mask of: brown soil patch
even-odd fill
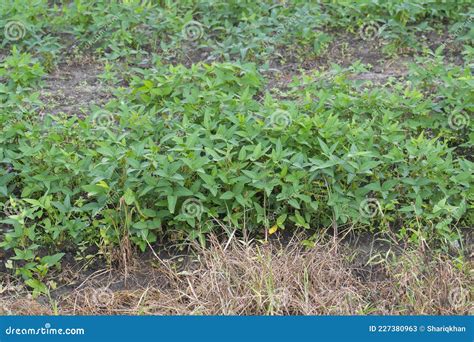
[[[84,61],[85,62],[73,62],[66,64],[62,64],[45,78],[45,84],[40,93],[40,97],[44,104],[41,114],[53,114],[64,113],[69,116],[75,115],[80,116],[84,116],[89,110],[90,105],[95,105],[100,106],[104,104],[112,98],[111,89],[102,82],[98,77],[103,71],[103,66],[97,63]]]

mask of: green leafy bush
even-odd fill
[[[101,244],[118,243],[125,234],[144,251],[147,244],[166,235],[178,239],[205,239],[205,234],[215,228],[215,219],[228,226],[257,233],[263,228],[301,227],[306,229],[337,225],[343,229],[348,223],[374,230],[394,230],[404,237],[456,241],[459,237],[456,227],[471,224],[466,213],[472,182],[472,162],[460,156],[441,138],[427,135],[412,118],[423,115],[425,99],[421,92],[409,92],[401,87],[394,91],[356,87],[343,72],[334,77],[329,74],[318,74],[292,83],[286,99],[280,99],[263,90],[263,81],[253,65],[224,64],[179,66],[162,66],[155,70],[139,70],[130,82],[130,89],[85,120],[74,117],[48,117],[42,124],[12,123],[7,120],[8,114],[3,112],[0,157],[10,170],[3,170],[0,179],[3,200],[17,199],[23,208],[1,221],[12,226],[0,246],[24,253],[25,249],[35,252],[42,246],[53,252],[85,242]],[[436,125],[430,121],[429,127],[444,127],[440,120]]]
[[[357,229],[393,233],[400,239],[425,242],[445,248],[459,244],[461,229],[473,226],[473,120],[472,72],[469,64],[470,46],[465,47],[466,66],[452,66],[441,56],[442,48],[418,58],[405,81],[388,80],[387,88],[351,80],[355,73],[370,69],[359,62],[345,69],[336,65],[325,71],[317,69],[296,77],[282,89],[273,90],[260,72],[272,70],[274,56],[292,57],[293,50],[298,58],[327,53],[334,28],[355,31],[372,21],[383,26],[382,37],[398,47],[400,40],[413,44],[415,32],[427,32],[446,23],[468,45],[470,25],[466,25],[467,4],[434,1],[352,2],[348,8],[332,2],[216,1],[153,2],[141,1],[73,1],[52,6],[46,1],[25,2],[21,0],[0,4],[2,47],[10,52],[0,64],[0,221],[2,233],[0,248],[9,251],[7,265],[39,292],[48,291],[43,282],[49,269],[58,266],[66,250],[81,254],[88,246],[97,246],[101,253],[128,240],[142,250],[159,239],[181,241],[198,239],[204,245],[207,232],[247,232],[256,237],[284,229],[303,229],[316,234],[328,226],[338,231]],[[115,98],[101,108],[93,104],[83,118],[66,112],[52,115],[42,106],[37,92],[46,70],[51,70],[56,54],[69,58],[74,45],[78,53],[105,57],[108,61],[106,79],[118,82],[118,75],[124,78]],[[19,25],[21,39],[5,36],[12,21]],[[193,63],[197,60],[216,61],[211,64]]]
[[[389,43],[383,50],[392,53],[404,47],[420,50],[427,43],[419,37],[432,31],[449,29],[454,39],[472,42],[472,11],[469,1],[403,0],[381,2],[368,0],[336,2],[332,1],[313,2],[301,1],[287,1],[277,2],[270,0],[256,2],[247,0],[217,1],[212,0],[200,1],[159,2],[147,1],[93,1],[89,0],[57,2],[53,7],[46,0],[8,0],[0,5],[0,32],[12,22],[18,23],[22,38],[17,40],[2,39],[1,47],[9,47],[16,44],[29,49],[54,64],[60,55],[64,58],[73,52],[86,55],[97,53],[113,60],[124,59],[133,62],[142,61],[157,53],[164,59],[172,61],[204,60],[242,60],[265,63],[269,59],[280,56],[284,62],[290,52],[298,52],[299,58],[323,55],[326,51],[333,31],[342,29],[354,33],[352,40],[358,40],[361,30],[367,29]],[[188,27],[194,35],[188,36]]]

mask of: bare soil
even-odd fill
[[[87,60],[83,62],[76,61],[59,65],[54,71],[45,78],[45,84],[42,88],[40,98],[44,104],[42,114],[54,114],[64,113],[70,116],[75,115],[83,118],[89,111],[90,105],[102,106],[112,98],[111,89],[100,80],[98,76],[103,72],[103,68],[101,64],[93,61],[89,62]]]

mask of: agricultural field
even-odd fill
[[[2,0],[0,8],[0,314],[183,314],[187,315],[432,314],[473,314],[474,140],[474,79],[474,7],[469,0],[370,0],[348,1],[232,0],[174,1],[130,0],[92,1]]]

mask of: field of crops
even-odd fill
[[[243,314],[467,313],[471,310],[474,212],[474,122],[473,117],[474,9],[470,1],[413,0],[373,1],[228,0],[178,1],[127,0],[93,1],[2,0],[0,10],[0,312]],[[324,289],[335,288],[337,300]],[[301,294],[300,287],[313,292]]]

